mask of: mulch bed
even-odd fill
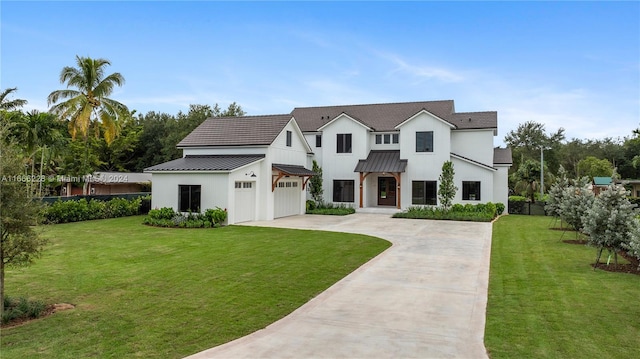
[[[24,317],[16,318],[12,320],[5,324],[0,325],[3,329],[20,326],[24,324],[28,323],[32,321],[47,317],[57,312],[65,310],[74,309],[75,307],[74,305],[66,303],[62,303],[60,304],[56,304],[47,306],[47,307],[41,314],[38,318],[32,318]]]
[[[580,239],[576,240],[563,240],[563,243],[571,244],[586,245],[588,243],[587,240],[583,240]]]
[[[611,263],[608,265],[605,263],[600,263],[596,264],[592,264],[591,266],[606,271],[610,272],[627,273],[631,274],[640,275],[640,271],[636,264],[617,264]]]

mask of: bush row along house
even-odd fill
[[[153,176],[152,201],[153,208],[170,207],[183,212],[218,207],[228,209],[228,224],[257,220],[266,220],[304,213],[308,181],[313,176],[312,161],[316,160],[323,170],[324,201],[358,207],[386,207],[402,209],[416,205],[437,205],[438,180],[444,161],[452,161],[455,169],[455,184],[458,189],[453,203],[469,203],[500,202],[506,205],[508,200],[508,171],[512,163],[510,148],[493,148],[493,137],[497,135],[497,112],[455,112],[453,100],[296,108],[289,114],[207,119],[176,146],[184,152],[182,158],[144,169]]]

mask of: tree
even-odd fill
[[[561,210],[561,204],[564,199],[565,189],[569,186],[569,182],[566,171],[565,172],[564,167],[560,166],[558,171],[558,175],[555,183],[551,187],[549,191],[549,197],[546,204],[545,209],[548,213],[555,218],[560,218]]]
[[[578,232],[583,232],[585,215],[590,208],[591,210],[595,197],[593,191],[588,188],[589,180],[587,177],[583,177],[565,189],[562,197],[562,201],[560,204],[560,218],[566,222],[570,226]]]
[[[587,210],[584,222],[584,232],[589,235],[588,243],[598,248],[598,254],[596,260],[596,265],[599,261],[604,248],[616,255],[616,263],[617,261],[617,252],[625,250],[625,244],[630,242],[634,230],[635,220],[635,214],[633,209],[635,205],[630,203],[627,197],[628,193],[626,189],[621,185],[615,184],[611,184],[596,197],[591,208]]]
[[[544,124],[532,121],[528,121],[519,125],[515,131],[511,131],[506,135],[504,140],[507,145],[512,149],[514,162],[512,168],[515,170],[528,159],[540,159],[540,148],[545,149],[545,162],[549,163],[551,168],[554,170],[558,167],[557,153],[561,144],[565,137],[563,128],[559,128],[556,133],[546,134]]]
[[[516,172],[512,174],[510,179],[514,184],[514,188],[515,192],[530,198],[531,202],[535,202],[535,196],[539,188],[539,182],[541,174],[540,162],[538,161],[529,159],[520,164]],[[549,172],[545,167],[545,174],[547,177],[547,183],[549,183]]]
[[[323,194],[324,192],[323,187],[322,168],[318,164],[316,160],[313,160],[312,170],[315,174],[309,181],[309,190],[313,200],[319,205],[323,202]]]
[[[588,156],[584,159],[578,162],[578,172],[580,176],[588,176],[591,180],[594,177],[610,177],[613,173],[613,168],[612,163],[605,159],[599,159],[592,156]]]
[[[458,189],[454,183],[454,179],[455,173],[452,161],[445,161],[442,166],[442,170],[441,174],[439,178],[440,183],[438,193],[438,197],[441,205],[446,211],[451,205],[454,197]]]
[[[46,240],[40,237],[33,226],[39,222],[42,205],[28,196],[27,182],[22,180],[24,164],[20,159],[18,147],[12,142],[0,141],[0,315],[4,314],[4,290],[5,268],[9,266],[23,266],[28,265],[42,253]],[[7,138],[9,130],[7,125],[3,123],[0,127],[0,138]]]
[[[13,87],[15,88],[10,88],[6,89],[0,93],[0,110],[9,111],[14,111],[19,109],[27,104],[27,100],[22,99],[8,100],[7,97],[8,95],[17,91],[17,88]]]
[[[67,85],[67,89],[53,91],[48,97],[48,104],[53,105],[49,111],[69,120],[69,129],[73,139],[79,134],[86,140],[90,128],[99,121],[102,127],[104,138],[109,145],[119,132],[118,120],[122,117],[128,115],[129,111],[125,105],[108,97],[113,91],[115,86],[123,86],[125,79],[120,73],[113,73],[105,76],[105,67],[111,65],[110,61],[103,59],[94,59],[87,57],[76,56],[76,67],[64,67],[60,74],[60,82]],[[57,102],[65,99],[67,100],[59,103]],[[99,131],[96,127],[93,131]]]
[[[626,249],[628,254],[634,258],[635,258],[638,269],[640,269],[640,219],[636,218],[632,227],[631,236],[628,243],[623,243],[623,247]]]

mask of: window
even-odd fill
[[[238,189],[243,189],[241,188],[247,189],[251,189],[253,186],[253,182],[242,182],[238,181],[236,182],[235,183],[235,188]]]
[[[292,145],[292,132],[290,131],[286,131],[286,145],[287,147],[291,147]]]
[[[333,202],[354,202],[354,180],[333,180]]]
[[[337,153],[351,153],[352,151],[352,134],[337,134]]]
[[[391,144],[389,143],[395,144],[399,143],[399,134],[395,133],[393,134],[376,134],[375,139],[375,143],[378,144]]]
[[[437,181],[412,181],[412,204],[417,205],[437,205]]]
[[[190,211],[195,212],[199,212],[201,205],[201,185],[179,185],[179,212],[186,212]]]
[[[433,131],[428,131],[426,132],[416,132],[416,152],[433,152]]]
[[[316,145],[315,147],[319,148],[322,147],[322,135],[316,135],[316,141],[315,139]]]
[[[463,181],[463,189],[463,200],[471,200],[480,201],[481,197],[480,196],[481,182],[477,181]]]

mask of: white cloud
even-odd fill
[[[415,79],[412,82],[421,82],[427,80],[435,80],[447,83],[464,81],[464,76],[460,73],[458,73],[444,67],[440,67],[424,64],[412,64],[397,55],[391,54],[382,54],[381,56],[394,64],[395,68],[391,72],[391,74],[403,74]]]

